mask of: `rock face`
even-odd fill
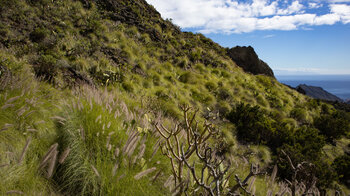
[[[274,74],[272,70],[268,65],[268,64],[258,58],[258,56],[255,52],[253,48],[250,46],[246,47],[237,46],[228,50],[228,56],[239,66],[245,71],[251,73],[255,75],[262,74],[269,76],[274,77]]]
[[[303,84],[302,84],[298,86],[297,85],[296,90],[301,93],[317,99],[320,99],[330,101],[334,101],[343,102],[343,100],[336,96],[326,91],[322,88],[320,87],[310,86]]]

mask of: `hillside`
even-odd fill
[[[333,194],[336,190],[349,195],[348,174],[350,164],[347,152],[350,142],[350,117],[349,113],[303,95],[281,84],[273,77],[248,74],[228,56],[228,50],[202,35],[182,31],[169,20],[163,20],[158,12],[143,0],[97,0],[91,1],[57,0],[2,0],[0,4],[0,177],[0,194],[51,195],[156,195],[184,194],[195,195],[243,194],[254,193],[258,195],[289,193],[301,194],[307,191]],[[286,180],[293,182],[296,186],[289,185]],[[295,168],[299,163],[304,166]]]
[[[336,96],[328,92],[322,88],[320,87],[310,86],[303,84],[296,86],[296,90],[301,93],[307,95],[316,99],[326,100],[328,101],[332,101],[343,102],[343,100]]]

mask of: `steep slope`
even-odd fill
[[[13,193],[53,195],[165,195],[187,190],[189,194],[209,194],[211,188],[224,193],[233,192],[242,193],[246,191],[238,186],[239,182],[233,173],[242,178],[248,174],[251,168],[249,163],[259,164],[261,169],[270,170],[277,163],[280,178],[291,180],[292,173],[286,157],[277,158],[282,150],[288,153],[295,164],[305,161],[311,162],[316,167],[304,170],[308,175],[298,175],[298,182],[309,182],[308,176],[318,177],[317,188],[326,192],[336,180],[337,173],[332,165],[333,159],[344,154],[339,145],[330,150],[340,152],[334,155],[325,157],[321,150],[327,145],[326,140],[343,144],[349,141],[343,137],[348,133],[348,114],[343,115],[327,104],[318,102],[282,85],[272,77],[261,75],[256,76],[245,72],[227,55],[227,50],[200,34],[182,32],[168,20],[163,20],[158,12],[143,0],[106,0],[82,1],[64,0],[57,1],[45,0],[6,0],[0,2],[0,108],[0,179],[0,194]],[[276,193],[283,190],[283,185],[273,190],[274,179],[267,184],[264,177],[257,177],[254,184],[257,195],[266,195],[267,191]],[[196,169],[204,167],[202,174],[221,181],[210,188],[192,180],[199,175],[190,165],[195,162]],[[218,178],[206,168],[208,164],[221,171],[228,169]],[[181,160],[181,144],[190,149]],[[196,139],[201,146],[198,153],[194,153],[196,144]],[[212,133],[207,139],[200,138],[206,131]],[[202,148],[206,148],[205,159],[200,156]],[[172,139],[163,138],[162,133],[169,133]],[[322,119],[330,123],[323,127]],[[181,106],[191,106],[192,110]],[[223,159],[221,163],[214,162]],[[189,162],[180,162],[185,159]]]

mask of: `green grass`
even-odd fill
[[[24,0],[1,1],[2,8],[0,23],[0,66],[8,68],[11,73],[10,83],[0,87],[0,134],[0,195],[12,190],[31,195],[69,194],[86,195],[170,195],[169,189],[164,187],[164,183],[170,175],[171,169],[169,160],[158,151],[153,153],[159,137],[154,132],[154,121],[161,122],[170,127],[178,123],[184,116],[178,106],[186,104],[198,110],[197,121],[202,122],[207,120],[215,124],[223,138],[221,142],[227,151],[225,155],[238,164],[232,168],[241,178],[249,172],[249,166],[242,157],[250,163],[258,163],[263,167],[269,167],[274,157],[271,153],[275,150],[262,146],[248,146],[240,144],[236,139],[234,124],[227,122],[226,116],[238,103],[242,102],[260,106],[263,112],[274,121],[281,122],[291,129],[304,124],[310,124],[322,113],[322,105],[298,93],[279,83],[275,79],[264,76],[255,76],[245,73],[226,56],[226,50],[202,35],[190,33],[175,33],[176,26],[155,16],[150,16],[151,12],[142,12],[139,4],[128,1],[121,1],[132,10],[136,21],[142,21],[142,27],[114,21],[111,14],[94,3],[87,9],[81,2],[68,0],[54,1],[41,0],[30,3]],[[68,147],[71,151],[63,164],[56,163],[51,179],[46,177],[47,167],[38,168],[51,145],[58,143],[58,159]],[[330,163],[337,157],[343,154],[348,139],[343,138],[335,148],[328,144],[323,148]],[[128,155],[121,152],[133,132],[140,134],[139,139],[133,153]],[[268,188],[262,177],[256,180],[256,194],[266,195]],[[153,167],[157,169],[137,181],[134,177],[139,173]],[[25,152],[21,164],[17,164],[29,138],[31,138],[28,148]],[[154,182],[151,178],[159,171],[163,172]],[[135,158],[145,146],[145,152],[139,157]],[[112,175],[115,164],[119,164],[116,173]],[[323,104],[330,111],[334,111],[334,107]],[[236,184],[233,176],[230,180],[230,185]],[[114,155],[116,147],[120,152],[119,156]],[[160,42],[153,38],[155,34],[159,36]],[[117,13],[122,13],[119,6]],[[144,29],[155,30],[149,32]]]

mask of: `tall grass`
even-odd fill
[[[83,195],[87,194],[94,195],[124,194],[149,195],[166,193],[166,190],[162,188],[160,178],[151,184],[150,178],[159,171],[167,172],[167,168],[166,161],[158,162],[166,159],[158,152],[154,157],[152,149],[156,142],[156,138],[152,137],[152,133],[149,129],[149,115],[139,116],[132,111],[114,94],[104,91],[100,91],[87,88],[80,90],[76,99],[64,106],[66,112],[61,115],[67,117],[67,121],[62,125],[58,126],[58,142],[62,149],[69,148],[70,152],[63,163],[58,166],[54,178],[61,187],[63,192]],[[132,189],[128,188],[133,185]]]

